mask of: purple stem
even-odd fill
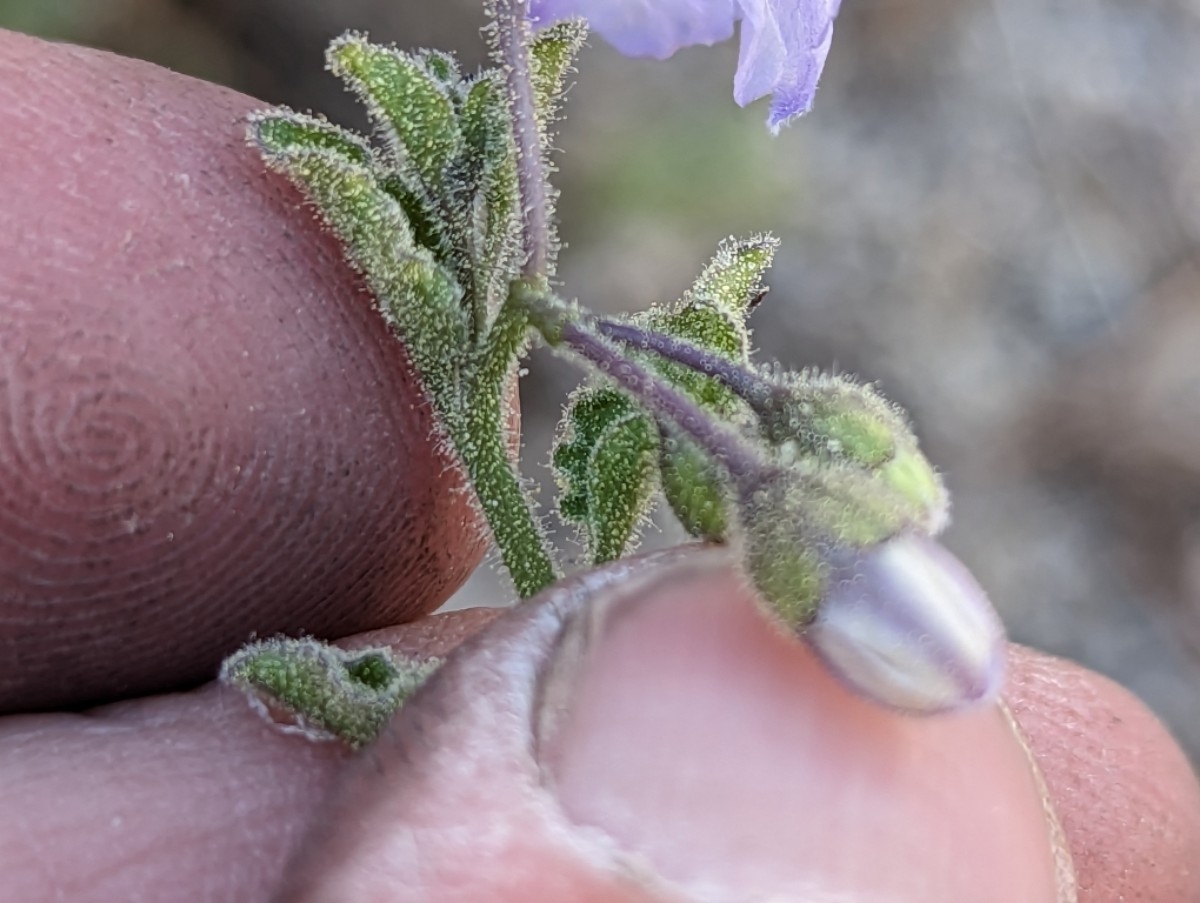
[[[498,41],[508,85],[517,157],[519,194],[522,207],[525,261],[521,275],[531,279],[544,279],[547,274],[549,247],[548,197],[540,128],[537,117],[532,82],[532,68],[529,48],[531,40],[529,0],[496,0],[496,21],[498,29]]]
[[[621,322],[599,319],[596,323],[598,330],[604,335],[623,344],[652,353],[714,379],[744,400],[758,413],[765,409],[781,390],[765,378],[723,356],[673,336]]]
[[[606,376],[632,395],[657,418],[670,422],[715,458],[728,471],[741,493],[757,488],[764,472],[764,464],[754,450],[733,433],[718,423],[693,402],[636,363],[624,357],[606,341],[575,321],[561,324],[557,339],[564,345],[594,365]]]

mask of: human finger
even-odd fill
[[[767,625],[724,552],[691,550],[591,574],[523,606],[471,641],[393,721],[390,731],[344,772],[293,867],[283,900],[824,900],[1005,901],[1080,900],[1179,900],[1200,898],[1194,851],[1200,848],[1200,790],[1181,752],[1162,727],[1129,693],[1077,667],[1023,651],[1013,655],[1012,701],[1024,738],[998,708],[920,720],[881,710],[847,693],[802,645]]]
[[[198,690],[118,703],[83,713],[15,715],[0,719],[0,868],[3,877],[1,898],[33,903],[68,900],[74,903],[151,900],[156,903],[220,901],[262,902],[276,890],[285,864],[315,817],[331,782],[350,757],[349,749],[335,742],[319,743],[279,731],[254,712],[240,693],[211,684]],[[389,637],[397,650],[415,656],[441,656],[500,610],[444,614],[361,640],[372,643]]]
[[[1069,900],[1074,879],[1085,902],[1191,900],[1200,890],[1191,860],[1200,840],[1200,791],[1181,752],[1158,722],[1127,692],[1076,665],[1014,649],[1008,695],[1025,743],[997,711],[919,720],[890,715],[847,695],[800,646],[766,626],[718,553],[690,551],[619,564],[568,583],[506,614],[486,609],[442,616],[358,638],[357,643],[391,642],[408,656],[441,655],[492,617],[499,620],[467,642],[428,689],[414,698],[379,743],[356,756],[269,729],[240,699],[208,691],[158,700],[158,709],[123,703],[88,718],[61,715],[56,742],[0,730],[0,810],[29,813],[0,832],[0,863],[28,900],[50,899],[48,874],[109,900],[128,878],[154,878],[155,899],[245,899],[261,899],[293,856],[289,899],[387,900],[636,899],[745,899],[771,892],[783,899],[855,899],[884,886],[892,900]],[[105,787],[143,772],[151,777],[123,810]],[[164,744],[158,731],[190,723],[192,740]],[[117,814],[126,826],[144,822],[144,835],[102,830]],[[78,824],[65,834],[59,799],[72,799]],[[224,862],[225,884],[207,884],[213,861]],[[136,865],[145,833],[161,839]],[[24,855],[31,837],[40,839],[38,859]],[[98,730],[118,715],[122,731]],[[312,756],[331,756],[337,763],[313,766]]]
[[[269,174],[245,139],[245,116],[261,102],[139,61],[2,32],[0,41],[0,236],[0,515],[0,712],[74,706],[198,684],[214,675],[221,659],[257,631],[339,636],[410,619],[435,608],[465,579],[482,554],[484,536],[457,467],[434,439],[434,422],[404,353],[327,234],[283,179]]]

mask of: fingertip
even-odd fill
[[[539,899],[550,878],[568,879],[574,899],[690,899],[842,899],[1032,901],[1058,899],[1048,824],[1027,755],[996,709],[923,721],[905,717],[854,698],[819,665],[807,648],[766,623],[724,549],[690,549],[614,565],[569,581],[518,607],[466,643],[394,719],[390,729],[345,776],[292,871],[286,899],[331,900],[367,890],[396,899]]]
[[[0,718],[0,868],[4,876],[0,898],[9,901],[69,900],[96,903],[127,901],[268,900],[324,793],[347,758],[347,751],[336,743],[316,744],[275,731],[235,692],[210,686],[193,692],[125,702],[79,714],[40,714]]]
[[[1068,843],[1076,871],[1080,900],[1089,903],[1124,901],[1200,901],[1200,785],[1183,751],[1158,719],[1128,690],[1071,662],[1019,647],[1013,647],[1006,699],[1038,763]]]
[[[698,557],[605,618],[575,700],[545,755],[565,810],[577,823],[601,827],[625,847],[645,856],[680,886],[721,888],[725,899],[780,893],[784,898],[1001,901],[1058,900],[1050,831],[1027,757],[995,706],[928,718],[898,714],[853,695],[828,672],[806,645],[782,634],[761,615],[751,591],[734,570]]]
[[[260,101],[138,61],[0,31],[0,130],[21,139],[0,143],[0,234],[14,239],[0,243],[0,349],[8,390],[0,395],[0,499],[0,644],[22,653],[0,659],[0,712],[74,706],[194,685],[214,676],[221,659],[250,637],[281,632],[339,636],[411,619],[436,607],[461,584],[481,557],[486,538],[459,469],[435,440],[435,421],[406,356],[328,234],[286,181],[269,173],[245,139],[245,117]]]

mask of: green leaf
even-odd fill
[[[745,321],[763,290],[762,282],[778,243],[772,236],[756,236],[746,240],[728,239],[719,246],[716,254],[682,300],[670,306],[655,307],[632,318],[641,325],[687,341],[742,364],[749,361],[750,337]],[[657,424],[663,437],[657,462],[658,480],[665,498],[686,531],[692,536],[714,540],[725,539],[729,522],[723,471],[668,424]],[[642,362],[707,410],[733,423],[749,423],[746,409],[733,393],[708,376],[649,353],[637,354]]]
[[[566,79],[572,71],[573,62],[586,40],[588,29],[584,19],[575,19],[561,22],[541,32],[534,41],[531,50],[532,79],[535,102],[544,140],[549,141],[551,124],[557,119],[566,86]]]
[[[683,306],[665,309],[653,309],[633,319],[649,328],[687,341],[741,363],[747,360],[749,342],[746,328],[733,316],[708,300],[694,300]],[[656,355],[646,354],[643,359],[647,365],[706,408],[720,415],[730,414],[739,407],[735,396],[715,380],[682,365],[664,360]]]
[[[729,238],[721,243],[715,255],[684,298],[684,305],[699,300],[707,300],[740,319],[743,324],[749,313],[764,292],[763,279],[772,262],[779,243],[774,236],[763,234],[744,239]]]
[[[413,232],[415,244],[430,251],[439,262],[453,261],[456,251],[457,233],[422,186],[409,175],[390,169],[379,177],[379,185],[399,203]]]
[[[726,539],[729,523],[727,511],[729,504],[726,491],[724,475],[719,466],[688,439],[675,433],[664,431],[659,459],[660,484],[665,498],[679,522],[690,536],[713,541],[720,541]]]
[[[658,441],[652,422],[626,395],[613,389],[603,388],[580,391],[564,414],[552,461],[561,491],[559,506],[562,516],[581,528],[593,565],[621,557],[634,536],[638,522],[643,519],[653,487]]]
[[[273,135],[258,129],[257,138],[268,165],[290,178],[305,194],[345,246],[349,261],[365,275],[383,314],[398,330],[426,387],[444,415],[455,411],[459,373],[467,345],[467,318],[462,306],[462,292],[451,274],[437,262],[428,250],[417,245],[401,204],[378,184],[374,172],[324,148],[276,142]]]
[[[323,118],[297,113],[285,108],[251,114],[249,118],[250,137],[264,152],[275,153],[282,149],[324,149],[335,153],[349,162],[369,168],[375,165],[374,150],[361,136],[337,126]]]
[[[284,715],[316,740],[335,736],[357,749],[375,739],[393,713],[416,691],[441,664],[439,659],[407,660],[398,657],[385,647],[348,652],[314,639],[279,638],[249,644],[223,662],[220,681],[235,687],[264,704],[273,718]]]
[[[470,83],[466,90],[461,113],[461,128],[467,147],[480,160],[491,158],[511,146],[511,128],[504,79],[498,70],[488,70]]]
[[[369,43],[365,36],[349,33],[334,41],[328,52],[328,67],[363,99],[371,116],[384,132],[399,169],[411,167],[432,195],[440,192],[445,171],[461,149],[462,139],[451,91],[440,77],[447,74],[443,55],[412,56],[394,48]]]
[[[462,78],[457,60],[452,54],[438,50],[426,49],[411,51],[411,56],[430,76],[438,81],[452,96],[459,88]]]
[[[466,254],[469,261],[472,296],[478,300],[477,329],[481,335],[506,296],[509,283],[518,276],[521,250],[521,220],[518,202],[517,158],[513,143],[504,80],[497,71],[483,74],[469,87],[463,106],[461,120],[467,148],[464,158],[463,186],[470,193],[465,203],[467,210],[463,230],[467,241]]]
[[[750,337],[746,322],[754,304],[764,291],[762,281],[779,242],[771,236],[763,235],[741,240],[730,238],[721,243],[715,255],[692,287],[677,304],[652,309],[634,319],[647,327],[690,342],[742,364],[749,361]],[[714,413],[727,416],[739,408],[732,393],[712,379],[682,366],[651,355],[645,358],[659,373]]]

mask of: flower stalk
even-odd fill
[[[504,403],[512,370],[527,341],[529,318],[522,299],[534,292],[534,283],[518,280],[512,283],[509,294],[495,318],[476,375],[468,390],[469,403],[465,404],[458,428],[452,430],[452,442],[461,457],[504,564],[519,596],[526,599],[557,581],[560,576],[550,548],[533,509],[532,504],[509,457]]]
[[[643,328],[635,324],[599,318],[595,326],[601,334],[628,347],[654,354],[716,380],[760,413],[778,396],[782,389],[754,371],[724,356],[672,335]]]
[[[658,419],[672,425],[722,466],[738,489],[749,491],[759,482],[764,462],[756,450],[693,401],[620,351],[617,347],[589,327],[589,318],[550,295],[536,292],[525,292],[519,296],[529,315],[530,321],[550,346],[567,350],[586,362],[633,397]]]
[[[500,59],[507,83],[513,135],[517,153],[517,172],[525,259],[520,273],[527,279],[544,279],[548,275],[551,235],[549,219],[549,198],[543,153],[543,135],[536,105],[530,49],[532,38],[529,0],[494,0],[493,13]]]

